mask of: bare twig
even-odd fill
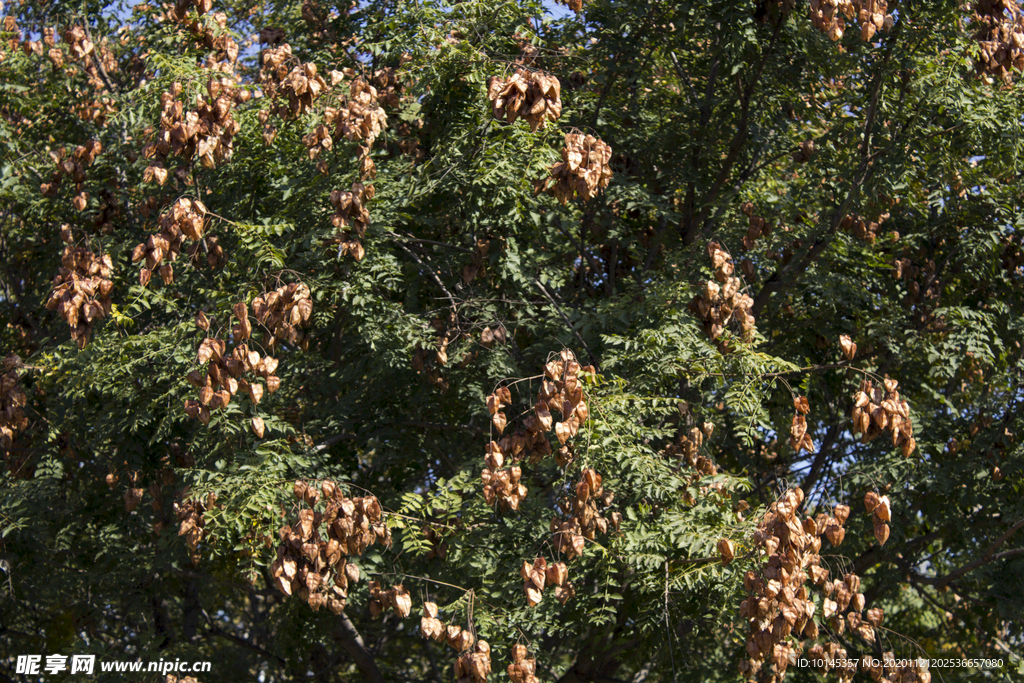
[[[574,334],[587,352],[591,364],[597,369],[598,366],[596,358],[582,337],[572,324],[570,320],[561,307],[538,279],[534,279],[534,282],[541,292],[549,301],[554,307],[568,327]]]
[[[439,287],[451,303],[451,307],[454,311],[459,306],[454,296],[445,286],[438,275],[418,256],[401,242],[396,241],[397,246],[404,251],[418,264],[425,269],[434,281]]]

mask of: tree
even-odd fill
[[[597,0],[553,12],[536,2],[249,2],[197,0],[160,5],[89,1],[7,4],[0,50],[2,316],[0,566],[3,570],[0,677],[13,681],[20,655],[96,654],[100,661],[213,661],[200,680],[485,680],[584,682],[714,680],[1012,680],[1021,669],[1024,554],[1021,448],[1024,309],[1020,201],[1022,17],[1019,3],[867,0],[645,2]],[[828,673],[798,661],[832,659]]]

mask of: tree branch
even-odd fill
[[[361,636],[354,626],[346,613],[342,611],[338,617],[337,626],[332,634],[334,639],[354,661],[366,680],[372,683],[386,683],[378,668],[374,657],[367,648]]]
[[[839,423],[835,423],[829,429],[811,466],[809,473],[802,483],[801,488],[806,494],[810,492],[820,475],[826,461],[831,453],[839,432],[840,427]]]
[[[539,279],[534,279],[534,282],[541,292],[549,301],[554,307],[568,327],[571,330],[587,352],[590,362],[596,369],[598,365],[597,361],[592,351],[575,328],[563,310],[552,296],[540,282]]]
[[[439,287],[451,303],[452,310],[456,310],[458,305],[454,296],[445,286],[438,275],[428,266],[411,250],[401,242],[396,241],[397,246],[404,251],[418,264],[425,269],[434,281]]]

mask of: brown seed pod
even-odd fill
[[[887,522],[891,521],[891,504],[888,495],[880,497],[876,508],[874,509],[873,514],[883,521]]]
[[[717,548],[720,555],[722,564],[727,565],[732,562],[735,556],[734,553],[734,547],[732,541],[723,538],[718,541]]]
[[[876,516],[873,521],[873,529],[874,535],[880,546],[884,546],[890,534],[889,525],[880,518]]]

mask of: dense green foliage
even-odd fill
[[[1021,86],[979,74],[978,22],[960,0],[893,1],[888,26],[865,42],[857,18],[838,41],[815,25],[805,0],[591,1],[576,15],[530,1],[374,2],[342,11],[329,2],[219,0],[201,17],[202,2],[157,7],[85,0],[72,3],[7,3],[0,66],[0,323],[6,439],[0,498],[0,680],[12,680],[18,654],[96,654],[100,660],[213,660],[202,681],[450,681],[456,652],[418,634],[423,601],[492,645],[493,680],[505,680],[511,646],[526,644],[542,681],[741,681],[736,665],[747,656],[744,575],[764,565],[753,532],[767,509],[789,489],[802,487],[804,517],[850,505],[846,540],[821,546],[822,566],[861,575],[867,607],[885,609],[874,643],[829,629],[817,591],[818,643],[841,642],[852,656],[1001,658],[1002,668],[932,669],[934,680],[1011,681],[1024,670],[1024,465],[1021,448],[1024,315]],[[273,583],[279,529],[298,518],[293,482],[327,480],[350,496],[376,495],[393,541],[349,558],[362,571],[341,615],[285,595]],[[521,461],[526,497],[515,512],[486,504],[481,481],[486,445],[499,437],[485,401],[498,387],[510,388],[507,436],[532,412],[546,364],[565,349],[596,371],[581,375],[590,415],[571,439],[573,460]],[[562,558],[548,524],[586,467],[599,471],[621,518],[567,563],[575,597],[527,605],[521,563]],[[254,398],[242,389],[206,423],[185,413],[204,338],[225,339],[227,354],[242,341],[233,307],[241,301],[253,320],[249,348],[279,361],[280,389]],[[161,133],[162,94],[195,111],[221,64],[237,79],[230,155],[146,149]],[[612,182],[594,197],[564,203],[536,190],[573,131],[610,144]],[[560,80],[562,116],[537,129],[492,117],[488,78],[508,78],[523,62]],[[95,305],[93,329],[70,329],[64,307],[47,308],[64,255],[74,250],[110,256],[112,291]],[[894,379],[909,407],[917,447],[907,458],[888,436],[862,441],[850,417],[863,379]],[[730,254],[756,328],[710,330],[690,305],[714,273],[714,243]],[[160,230],[180,198],[203,202],[205,241],[185,240],[168,281],[132,253]],[[376,85],[387,124],[375,139],[346,139],[329,121],[359,74]],[[327,89],[301,107],[261,69],[261,49],[289,43],[294,66],[313,62]],[[271,343],[253,301],[293,282],[307,286],[313,312]],[[339,237],[337,194],[370,183],[366,235]],[[413,614],[370,613],[370,582],[409,589]],[[862,499],[871,490],[892,498],[891,537],[880,547]],[[792,448],[789,436],[797,396],[807,396],[811,452]],[[680,437],[706,422],[715,426],[701,447],[704,475],[686,462]],[[189,500],[205,505],[203,533],[192,552],[180,534]],[[103,146],[89,164],[73,151],[93,139]],[[813,669],[789,666],[792,681],[822,679]],[[733,541],[736,560],[720,563],[719,539]],[[312,159],[321,124],[333,139]],[[858,346],[844,354],[841,334]]]

